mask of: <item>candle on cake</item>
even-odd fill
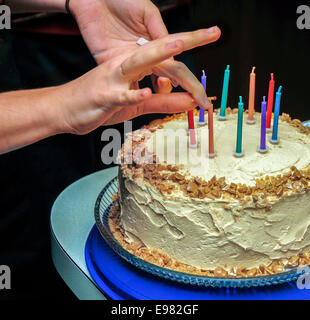
[[[214,158],[216,155],[216,153],[214,149],[214,138],[213,121],[213,105],[211,102],[211,106],[208,109],[208,124],[209,142],[209,150],[208,154],[209,158]]]
[[[259,150],[260,153],[265,153],[269,150],[268,149],[266,146],[266,106],[267,104],[265,100],[266,97],[264,95],[261,107],[261,134]]]
[[[203,126],[205,125],[205,112],[204,108],[199,107],[201,108],[200,109],[198,125]],[[205,91],[206,91],[206,77],[205,72],[203,69],[202,72],[201,82],[203,86]]]
[[[230,74],[229,65],[227,65],[227,67],[224,73],[224,79],[223,83],[222,94],[220,110],[219,119],[222,120],[226,120],[226,111],[227,101],[229,82],[229,78]]]
[[[279,86],[278,90],[276,93],[275,107],[274,114],[273,128],[272,132],[272,136],[270,140],[270,142],[274,144],[278,144],[280,140],[278,137],[278,123],[280,108],[281,96],[281,92],[282,86]]]
[[[197,143],[195,130],[194,119],[194,112],[195,111],[191,110],[189,111],[188,112],[188,119],[189,137],[189,147],[191,148],[195,148],[197,147]]]
[[[274,85],[275,87],[274,75],[275,74],[271,73],[271,78],[269,82],[268,98],[267,107],[266,126],[266,131],[269,132],[271,131],[271,121],[273,105],[274,93]]]
[[[254,70],[255,72],[255,65],[252,69],[252,71],[250,74],[249,96],[248,109],[248,116],[247,123],[249,124],[253,124],[256,122],[254,117],[255,109],[255,86],[256,76]]]
[[[242,98],[240,95],[239,100],[240,98],[238,105],[238,115],[237,132],[236,149],[234,153],[235,156],[237,157],[241,157],[245,154],[242,151],[242,143],[243,117],[243,105]]]

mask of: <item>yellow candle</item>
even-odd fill
[[[253,66],[252,71],[250,74],[250,81],[249,94],[248,113],[248,118],[247,122],[250,124],[256,123],[255,122],[254,116],[255,110],[255,106],[254,108],[255,102],[255,84],[256,76],[254,72],[255,70],[255,66],[254,68]]]

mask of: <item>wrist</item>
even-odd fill
[[[39,89],[40,93],[36,96],[34,96],[34,107],[33,109],[36,114],[40,115],[40,118],[38,120],[42,127],[45,127],[46,131],[46,136],[52,136],[57,134],[64,133],[61,122],[61,116],[59,110],[61,109],[63,101],[59,94],[59,87],[46,87],[48,88]]]
[[[85,0],[84,1],[84,3],[79,0],[67,0],[66,8],[67,12],[74,16],[76,16],[78,12],[79,8],[83,7],[84,6],[88,4],[86,2],[85,4]]]
[[[55,94],[55,87],[49,88],[26,90],[19,90],[0,94],[0,104],[2,108],[0,123],[0,154],[6,152],[17,149],[35,142],[60,133],[59,122],[56,107],[58,104]]]
[[[85,109],[89,104],[88,94],[80,94],[85,91],[81,87],[80,79],[78,78],[62,85],[52,88],[49,96],[53,98],[54,103],[54,107],[51,111],[48,117],[50,120],[49,127],[50,125],[50,130],[54,132],[54,134],[64,133],[79,134],[78,126],[77,124],[80,117],[83,118],[86,113],[84,113]]]
[[[65,0],[65,9],[68,14],[73,16],[73,12],[71,11],[70,4],[70,0]]]
[[[51,136],[52,135],[67,133],[71,133],[70,128],[66,124],[65,117],[66,119],[66,112],[69,106],[75,103],[71,100],[73,98],[70,86],[68,84],[64,84],[54,87],[50,87],[45,89],[45,95],[42,95],[41,102],[45,109],[43,116]],[[48,102],[44,106],[44,100]]]
[[[73,0],[66,0],[65,6],[66,10],[67,13],[73,15],[74,17],[76,10],[77,6],[78,8],[78,4],[77,2],[79,1]]]
[[[52,136],[57,134],[66,133],[68,132],[63,124],[63,111],[66,107],[69,95],[67,91],[62,88],[66,85],[59,85],[61,86],[50,87],[39,89],[34,89],[32,95],[33,103],[32,114],[34,118],[32,122],[37,122],[37,127],[44,128],[45,132],[45,136]]]

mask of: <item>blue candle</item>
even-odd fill
[[[266,98],[264,95],[261,107],[261,136],[260,143],[259,152],[264,153],[266,153],[268,149],[267,150],[266,143],[266,109],[267,105]]]
[[[242,97],[240,96],[239,98],[240,100],[238,104],[238,116],[237,133],[236,150],[234,154],[237,157],[241,157],[245,154],[242,151],[242,136],[243,118],[243,106]]]
[[[226,111],[227,101],[229,82],[229,77],[230,73],[229,66],[228,64],[227,67],[224,73],[224,77],[222,93],[221,104],[219,119],[221,120],[225,120],[226,118]]]
[[[199,122],[197,123],[201,126],[205,125],[205,111],[204,109],[200,107]],[[206,77],[205,72],[203,69],[202,72],[203,73],[201,78],[201,82],[203,86],[205,91],[206,91]]]
[[[271,143],[275,144],[279,143],[280,139],[278,137],[278,123],[280,108],[281,96],[281,92],[282,86],[279,86],[278,90],[276,93],[275,105],[274,114],[273,129],[272,133],[272,137],[270,140]]]

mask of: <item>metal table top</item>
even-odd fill
[[[117,166],[94,173],[75,182],[69,186],[59,195],[54,204],[51,213],[50,223],[51,231],[51,242],[52,258],[55,266],[58,272],[68,286],[79,299],[87,299],[98,300],[106,299],[103,292],[100,291],[92,279],[89,273],[85,262],[84,253],[85,244],[89,233],[94,223],[94,205],[99,193],[110,180],[117,175]]]

